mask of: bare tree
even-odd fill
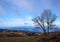
[[[42,14],[41,15],[36,17],[37,18],[31,19],[35,22],[33,23],[36,23],[37,26],[38,24],[40,29],[41,27],[44,33],[45,36],[47,32],[49,35],[49,31],[51,27],[52,29],[55,25],[53,23],[56,19],[57,16],[54,14],[49,10],[44,10]],[[46,30],[46,28],[47,28],[47,29]]]

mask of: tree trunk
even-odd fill
[[[42,30],[44,31],[44,36],[48,35],[46,34],[46,30]]]
[[[47,30],[48,36],[49,34],[49,25]]]

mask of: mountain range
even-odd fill
[[[32,27],[28,26],[27,27],[25,26],[23,27],[4,27],[2,28],[1,26],[0,31],[12,30],[10,31],[25,31],[36,32],[42,32],[44,31],[40,28],[39,30],[39,28],[37,29],[36,27]],[[60,28],[56,28],[58,29],[55,29],[56,32],[57,30],[60,31]],[[49,31],[53,31],[55,30],[53,29]]]

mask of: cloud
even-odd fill
[[[59,18],[53,23],[56,24],[59,28],[60,26],[60,18]]]
[[[34,9],[32,8],[32,4],[28,2],[30,1],[27,0],[12,0],[12,3],[18,6],[19,7],[25,8],[29,10],[30,10]]]
[[[8,8],[11,12],[17,13],[23,10],[25,10],[29,12],[32,12],[33,13],[36,12],[36,10],[39,11],[39,9],[35,9],[40,6],[37,6],[37,5],[39,5],[45,9],[47,8],[50,9],[51,8],[51,0],[40,0],[40,3],[36,2],[36,0],[3,0],[1,1],[2,4],[4,3],[5,6],[6,6],[6,8]],[[34,6],[36,4],[37,4],[36,6]],[[39,0],[37,0],[38,2]],[[36,2],[36,3],[33,2]],[[34,5],[33,4],[34,4]],[[36,8],[35,8],[36,7]],[[6,11],[6,10],[5,11]]]
[[[34,9],[32,3],[31,2],[33,1],[29,2],[29,0],[12,0],[12,4],[16,5],[18,8],[18,10],[22,10],[20,9],[25,10],[26,10],[30,12],[34,12]]]
[[[33,8],[31,2],[28,1],[30,0],[0,0],[0,6],[3,6],[1,7],[0,8],[2,11],[3,14],[6,10],[5,11],[3,7],[8,8],[9,11],[14,12],[14,13],[19,12],[24,9],[30,12],[34,11],[33,10]],[[1,14],[1,10],[0,12]],[[4,12],[3,13],[3,11],[4,11]]]
[[[28,17],[24,19],[22,18],[12,18],[8,20],[8,19],[5,21],[1,20],[2,22],[0,25],[1,26],[5,27],[3,26],[7,27],[11,27],[20,26],[34,26],[32,19],[31,21],[32,17],[31,19],[29,15]]]
[[[33,6],[30,1],[29,3],[29,0],[2,0],[2,2],[1,0],[2,4],[0,3],[2,6],[3,2],[4,4],[8,9],[9,7],[9,11],[10,10],[13,12],[18,12],[19,11],[20,13],[20,10],[26,10],[31,12],[35,9],[33,9]],[[7,3],[7,4],[6,5],[6,3]]]

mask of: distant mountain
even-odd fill
[[[28,31],[31,32],[42,32],[44,31],[40,28],[41,29],[38,29],[34,27],[26,26],[28,27],[25,26],[23,27],[8,27],[0,28],[0,31],[9,30],[14,31],[18,31],[18,30],[26,32]],[[60,28],[59,28],[55,30],[56,32],[56,30],[60,31]],[[54,31],[54,29],[53,29],[49,31]]]
[[[0,32],[5,31],[7,30],[5,29],[0,29]]]
[[[4,27],[3,30],[9,30],[16,31],[21,30],[19,31],[24,31],[27,32],[25,31],[36,32],[40,32],[41,31],[42,33],[42,29],[38,29],[34,27],[26,26],[28,27],[25,26],[23,27]],[[2,29],[1,27],[0,29]]]

